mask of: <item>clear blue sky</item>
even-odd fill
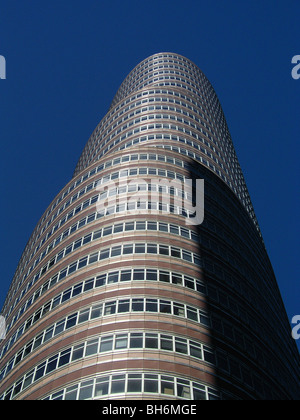
[[[300,0],[213,0],[184,0],[121,1],[117,0],[28,1],[15,0],[2,2],[0,20],[0,55],[5,56],[7,63],[7,80],[0,80],[1,191],[1,275],[0,308],[3,302],[21,254],[37,222],[51,201],[70,179],[80,154],[92,131],[105,114],[118,87],[135,65],[148,56],[158,52],[169,51],[181,54],[194,61],[203,71],[212,83],[220,99],[247,183],[271,261],[273,265],[290,320],[295,315],[300,313],[299,256],[299,161],[300,80],[291,78],[292,56],[300,54]]]

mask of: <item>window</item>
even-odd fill
[[[183,250],[182,252],[182,256],[184,260],[189,262],[193,262],[192,258],[192,254],[189,252]]]
[[[201,346],[198,344],[194,342],[191,342],[190,345],[190,355],[197,358],[198,359],[203,359],[202,350]]]
[[[96,280],[95,287],[97,288],[102,286],[106,284],[106,274],[102,275],[101,275],[96,278]]]
[[[174,382],[172,378],[168,377],[162,376],[161,387],[161,392],[164,394],[170,395],[174,395]]]
[[[197,384],[193,384],[193,388],[194,400],[207,400],[205,388],[203,387],[199,388],[201,387]]]
[[[54,336],[55,336],[64,331],[65,321],[64,319],[56,324],[54,332]],[[39,335],[40,339],[37,338],[35,342],[35,348],[39,346],[40,345],[42,341],[41,336],[40,337]]]
[[[146,230],[146,222],[136,222],[136,230],[144,230],[142,231]]]
[[[161,300],[160,303],[160,312],[163,313],[171,314],[171,302],[163,300]]]
[[[158,393],[158,376],[156,375],[149,374],[145,374],[144,387],[144,391],[147,393]]]
[[[124,334],[122,335],[118,335],[116,336],[115,345],[115,349],[118,350],[123,349],[127,349],[128,343],[128,334]]]
[[[89,340],[87,343],[85,354],[85,357],[87,357],[91,355],[97,354],[98,352],[98,337],[97,339]]]
[[[125,271],[121,271],[121,282],[126,281],[131,281],[131,270],[123,270]]]
[[[162,255],[169,255],[169,247],[164,245],[159,245],[159,254]]]
[[[123,232],[123,224],[118,224],[114,226],[114,233],[118,233]]]
[[[95,305],[97,306],[92,307],[91,315],[91,319],[95,319],[100,317],[102,314],[102,304],[98,304],[100,305]]]
[[[128,385],[127,392],[132,393],[141,392],[142,390],[142,375],[140,374],[128,374]]]
[[[146,272],[146,280],[151,281],[157,281],[157,270],[155,270],[147,269]]]
[[[158,336],[157,334],[153,334],[147,333],[145,339],[145,348],[154,349],[158,349]]]
[[[84,288],[84,292],[88,291],[89,290],[93,289],[94,285],[94,279],[89,280],[85,281]]]
[[[107,227],[103,229],[103,237],[106,236],[111,235],[112,233],[112,226],[108,227]]]
[[[176,338],[175,341],[175,351],[179,353],[186,354],[187,354],[188,350],[187,349],[187,341],[183,339]]]
[[[144,254],[145,252],[145,244],[136,244],[135,247],[135,253],[140,254]]]
[[[174,314],[175,315],[182,317],[185,317],[185,309],[183,304],[176,303],[175,302],[173,306]]]
[[[126,255],[133,254],[133,245],[124,245],[123,250],[123,255]]]
[[[109,383],[109,377],[103,377],[105,378],[100,378],[96,380],[95,391],[95,397],[98,397],[109,394],[108,393]]]
[[[177,258],[181,258],[181,253],[179,248],[174,248],[172,245],[171,250],[171,256]]]
[[[195,288],[194,281],[195,280],[186,276],[185,277],[185,287],[189,288],[194,290]]]
[[[79,324],[85,322],[89,319],[89,311],[90,311],[89,309],[85,309],[85,310],[80,311],[79,318],[78,317],[78,322]]]
[[[116,375],[112,377],[111,392],[112,394],[123,393],[125,392],[125,375]]]
[[[157,223],[155,222],[148,222],[147,228],[149,229],[147,230],[151,230],[156,231],[157,229]]]
[[[76,400],[77,398],[78,386],[77,384],[71,387],[68,387],[66,391],[65,398],[63,399],[68,400]]]
[[[187,318],[192,320],[194,321],[198,321],[198,314],[196,309],[189,307],[187,307]]]
[[[99,252],[95,253],[91,255],[90,254],[89,261],[89,265],[90,265],[98,261],[98,253]]]
[[[145,278],[145,273],[143,269],[134,269],[133,274],[133,280],[139,280],[143,281]]]
[[[103,260],[109,258],[110,253],[110,249],[106,249],[101,251],[100,252],[100,260]],[[97,256],[98,258],[98,254],[96,254]]]
[[[159,223],[159,231],[164,232],[168,232],[168,224],[164,223]]]
[[[72,361],[75,361],[81,359],[83,356],[84,348],[84,344],[82,344],[75,346],[73,349],[72,357]]]
[[[162,350],[173,351],[173,341],[172,337],[164,335],[161,335],[160,345]]]
[[[170,225],[170,233],[174,234],[179,235],[179,227],[175,225]]]
[[[172,283],[175,284],[182,285],[182,276],[178,274],[174,274],[173,272],[172,277]]]
[[[85,257],[80,260],[79,261],[78,266],[78,270],[86,266],[87,265],[87,261],[88,259],[89,258]]]
[[[46,362],[44,362],[38,366],[36,372],[34,379],[34,381],[36,381],[42,377],[43,375],[44,377],[45,366],[46,368]]]
[[[69,289],[65,291],[62,296],[61,303],[62,303],[70,299],[71,293],[71,289]]]
[[[125,226],[125,231],[133,231],[134,229],[134,222],[129,222],[131,223],[126,223]]]
[[[79,400],[86,400],[92,398],[93,388],[93,380],[88,380],[90,381],[83,382],[80,387],[79,398]]]
[[[169,283],[170,281],[170,273],[168,272],[160,271],[159,274],[159,281]]]
[[[152,254],[157,254],[157,245],[155,244],[147,244],[147,253]]]
[[[52,357],[48,360],[48,362],[47,366],[46,371],[45,373],[47,374],[51,372],[56,369],[57,364],[58,360],[58,355],[56,355]]]
[[[143,348],[143,334],[141,333],[131,333],[130,336],[130,347],[131,349],[138,348]]]
[[[107,302],[105,305],[104,315],[111,315],[116,313],[116,302]]]
[[[118,282],[119,276],[119,272],[113,272],[108,274],[108,279],[107,283],[110,284]]]
[[[120,300],[118,304],[118,313],[125,313],[129,312],[130,306],[130,300],[128,299],[124,300]]]
[[[68,316],[66,324],[66,329],[72,328],[72,327],[76,325],[77,318],[77,314],[73,314],[73,315]]]
[[[71,264],[68,271],[68,275],[72,274],[73,273],[77,270],[77,266],[78,262],[76,261],[75,263]]]
[[[113,336],[106,336],[108,337],[103,337],[101,340],[100,349],[100,353],[107,352],[107,351],[111,351],[113,346]]]
[[[157,314],[158,310],[158,303],[156,299],[146,299],[146,311],[149,312],[156,312]]]
[[[179,380],[178,378],[177,383],[177,393],[178,397],[179,397],[190,400],[191,398],[190,385],[189,381],[186,381],[181,379]]]
[[[111,257],[120,256],[121,254],[121,246],[116,246],[118,247],[113,247],[111,251]],[[101,257],[101,253],[100,255],[100,259],[102,259]],[[103,259],[105,258],[104,256]]]
[[[132,302],[132,311],[135,312],[143,312],[144,310],[144,299],[142,298],[140,299],[133,299]]]

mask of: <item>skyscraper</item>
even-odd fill
[[[198,67],[189,60],[177,54],[161,53],[148,58],[135,67],[121,85],[108,111],[87,142],[71,180],[48,207],[31,236],[19,263],[2,311],[7,324],[6,339],[0,342],[0,399],[182,399],[186,400],[217,399],[299,399],[299,354],[291,335],[290,326],[220,103],[210,83]]]

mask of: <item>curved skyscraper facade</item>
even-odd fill
[[[92,134],[83,151],[71,180],[52,202],[38,223],[23,253],[7,296],[2,312],[7,324],[6,339],[0,342],[0,399],[8,400],[159,399],[164,400],[299,399],[299,356],[272,268],[262,238],[245,182],[219,101],[210,83],[198,67],[189,60],[177,54],[161,53],[148,58],[135,67],[121,85],[107,113]]]

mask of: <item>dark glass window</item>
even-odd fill
[[[162,255],[169,255],[169,248],[168,246],[160,245],[159,246],[159,254]]]
[[[186,340],[177,338],[175,340],[175,351],[179,353],[186,354],[187,354],[187,344]]]
[[[121,271],[121,282],[126,281],[131,281],[131,270],[123,270],[125,271]]]
[[[106,336],[108,337],[103,337],[101,341],[100,349],[100,353],[108,351],[111,351],[113,346],[113,336]]]
[[[142,375],[140,374],[129,374],[128,377],[128,387],[127,392],[132,393],[141,392],[142,388]]]
[[[156,375],[147,374],[145,375],[144,386],[144,391],[147,393],[158,393],[158,376]]]
[[[142,298],[140,299],[133,299],[132,302],[132,311],[136,312],[140,312],[144,311],[144,299]]]
[[[152,254],[157,254],[157,245],[155,244],[148,244],[147,247],[147,253]]]
[[[98,252],[93,254],[89,257],[89,264],[92,264],[98,261]]]
[[[103,260],[109,258],[110,253],[110,249],[104,249],[106,250],[102,250],[100,253],[100,260]],[[97,256],[98,258],[98,254],[96,254]],[[91,265],[91,262],[90,263]]]
[[[86,400],[92,398],[93,388],[93,380],[89,380],[81,384],[79,396],[79,400]]]
[[[157,281],[157,270],[155,270],[147,269],[146,272],[146,280],[155,281]]]
[[[158,310],[158,303],[156,299],[146,299],[146,311],[149,312],[156,312],[157,314]]]
[[[145,347],[147,348],[154,349],[158,349],[158,335],[156,334],[146,334],[145,341]]]
[[[128,299],[124,300],[120,300],[118,304],[118,313],[125,313],[129,312],[130,306],[130,300]]]
[[[95,287],[97,287],[95,288],[100,287],[106,284],[106,274],[99,276],[96,278],[96,282]]]
[[[97,339],[93,339],[88,341],[87,344],[85,353],[85,357],[99,353],[98,352],[98,346],[99,342],[98,337]]]
[[[116,302],[108,302],[105,304],[105,308],[104,315],[111,315],[116,313]]]
[[[135,253],[140,254],[144,254],[145,252],[145,244],[136,244],[135,247]]]
[[[143,334],[141,333],[131,333],[130,336],[130,348],[143,348]]]
[[[159,274],[159,281],[169,283],[170,281],[170,273],[168,272],[160,271]]]
[[[104,377],[106,378],[101,378],[97,379],[95,389],[95,397],[98,397],[109,394],[108,393],[109,381],[109,377]]]
[[[161,339],[160,344],[162,350],[174,351],[173,350],[173,342],[172,337],[164,335],[161,335]]]
[[[119,276],[119,272],[113,272],[108,274],[108,279],[107,283],[109,284],[118,282]]]
[[[133,245],[124,245],[123,251],[123,255],[133,254]]]
[[[146,230],[146,222],[136,222],[136,230]]]
[[[180,249],[172,247],[171,248],[171,255],[172,257],[181,258],[181,254]]]
[[[59,367],[63,366],[69,363],[71,354],[71,348],[64,350],[60,355],[58,366]]]
[[[139,280],[143,281],[145,278],[145,273],[143,269],[134,269],[133,274],[133,280]]]
[[[171,302],[162,300],[160,302],[160,312],[162,313],[166,313],[171,314]]]
[[[120,393],[124,393],[125,391],[125,375],[117,375],[112,377],[111,393],[114,394]]]

